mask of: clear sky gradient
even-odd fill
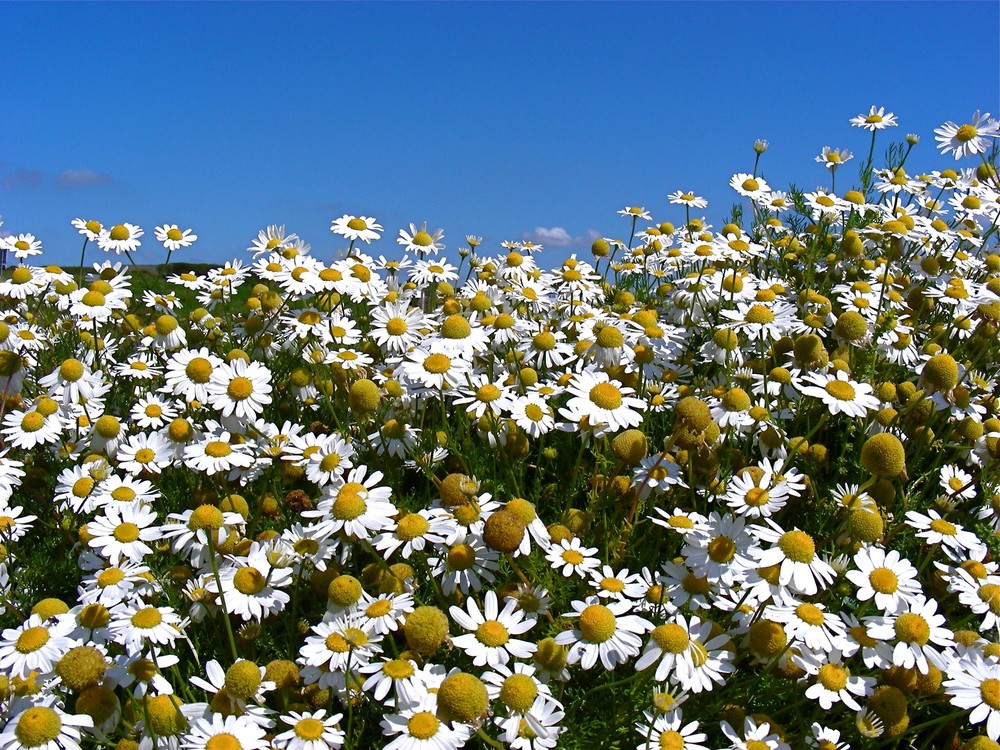
[[[752,169],[754,138],[770,140],[761,171],[773,188],[829,186],[827,170],[812,160],[826,146],[851,149],[856,157],[838,173],[838,189],[857,178],[857,166],[867,152],[869,135],[847,121],[875,104],[896,113],[900,126],[881,133],[878,151],[911,131],[923,137],[910,162],[918,171],[955,163],[936,152],[932,130],[947,120],[967,121],[976,110],[1000,111],[1000,4],[993,2],[536,3],[80,4],[2,2],[0,8],[5,51],[0,58],[0,209],[6,233],[32,232],[45,244],[42,262],[76,263],[82,241],[69,222],[76,217],[138,224],[146,230],[140,260],[163,260],[152,229],[163,222],[193,229],[201,239],[174,258],[216,262],[241,257],[261,227],[284,223],[325,259],[344,244],[328,230],[332,220],[346,213],[376,217],[386,230],[373,252],[396,255],[395,235],[410,222],[443,228],[450,254],[472,233],[485,237],[482,253],[497,254],[501,240],[535,238],[534,230],[561,228],[566,237],[548,258],[554,263],[572,249],[589,249],[591,235],[627,236],[627,222],[615,213],[626,205],[644,205],[657,221],[682,221],[682,208],[667,205],[667,193],[688,189],[710,200],[705,215],[718,226],[738,197],[727,185],[733,173]]]

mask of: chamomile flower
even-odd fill
[[[359,240],[369,244],[374,240],[379,239],[382,228],[373,217],[357,216],[347,214],[333,221],[330,228],[332,232],[344,237],[352,242]]]
[[[398,509],[390,500],[392,488],[380,486],[383,476],[382,472],[376,471],[369,474],[367,466],[362,465],[352,469],[344,479],[328,487],[325,491],[315,510],[303,512],[303,516],[329,519],[332,524],[332,530],[353,537],[367,540],[376,534],[389,528]]]
[[[277,734],[272,741],[272,746],[278,750],[336,750],[344,744],[345,734],[340,725],[343,714],[334,714],[327,716],[326,711],[321,709],[314,712],[302,712],[290,711],[280,717],[281,723],[292,728],[284,732]]]
[[[579,537],[574,537],[570,539],[563,539],[552,545],[546,553],[546,558],[554,570],[559,571],[565,578],[575,575],[586,579],[589,574],[600,566],[601,561],[595,556],[598,550],[596,547],[592,548],[583,547]]]
[[[214,713],[209,716],[195,720],[186,734],[182,746],[183,750],[216,750],[216,748],[226,748],[230,750],[266,750],[269,746],[265,729],[245,716],[225,715]]]
[[[222,597],[227,611],[240,617],[244,620],[261,620],[267,616],[281,611],[290,600],[290,596],[283,589],[292,583],[292,568],[272,563],[269,548],[257,542],[253,542],[245,558],[234,558],[226,562],[219,570]],[[213,579],[208,585],[208,591],[220,593],[219,583]]]
[[[985,723],[987,736],[994,741],[1000,740],[1000,664],[994,659],[987,659],[975,652],[970,652],[952,664],[948,671],[948,679],[943,682],[944,692],[949,695],[952,705],[969,711],[968,721],[972,724],[980,724]]]
[[[622,385],[603,372],[585,371],[574,376],[568,388],[570,398],[565,407],[560,410],[560,415],[574,423],[586,418],[590,425],[604,427],[607,431],[614,432],[641,425],[645,402],[633,396],[634,389]]]
[[[712,623],[695,616],[688,618],[678,614],[667,622],[652,629],[650,640],[635,664],[636,671],[644,670],[656,664],[655,678],[659,683],[668,680],[685,690],[696,693],[711,690],[718,684],[725,684],[725,675],[734,671],[731,654],[725,648],[730,639],[726,633],[712,636]]]
[[[875,647],[885,666],[893,665],[905,668],[915,668],[922,674],[928,674],[929,662],[942,669],[948,668],[943,651],[954,644],[953,632],[947,628],[945,616],[937,612],[938,604],[936,600],[920,597],[908,602],[904,610],[894,615],[866,618],[868,635],[878,641]]]
[[[636,731],[645,741],[637,746],[637,750],[662,750],[666,748],[678,748],[682,750],[709,750],[708,746],[703,744],[707,739],[707,734],[698,731],[699,721],[692,721],[685,725],[683,721],[683,709],[679,708],[675,710],[654,715],[644,711],[645,723],[638,722],[635,727]]]
[[[130,654],[139,653],[148,643],[164,645],[172,645],[177,638],[182,636],[182,620],[171,607],[144,606],[140,600],[135,602],[124,602],[113,610],[109,627],[116,643],[124,645]]]
[[[208,402],[225,417],[233,416],[242,420],[252,420],[260,415],[265,405],[270,404],[272,400],[271,394],[272,388],[271,384],[272,374],[266,366],[256,362],[249,362],[238,358],[229,363],[223,363],[213,369],[206,388]]]
[[[556,644],[570,646],[566,663],[573,664],[579,662],[584,670],[592,668],[599,660],[605,669],[611,670],[640,653],[643,634],[653,629],[653,624],[644,618],[630,614],[633,606],[631,602],[621,601],[602,603],[596,596],[583,601],[572,601],[573,610],[563,616],[576,618],[575,627],[571,630],[562,631],[555,638]]]
[[[124,223],[104,228],[97,241],[100,248],[106,252],[112,252],[116,255],[123,253],[129,254],[137,250],[141,243],[139,239],[144,233],[140,227],[129,223]]]
[[[68,636],[74,628],[73,622],[67,618],[56,621],[44,620],[37,614],[33,614],[17,628],[4,629],[0,635],[0,667],[4,672],[16,677],[27,678],[32,671],[45,675],[51,672],[56,662],[75,644]]]
[[[884,107],[876,107],[872,105],[869,112],[860,114],[850,120],[850,124],[855,127],[866,129],[873,133],[878,130],[897,126],[897,119],[893,112],[886,112]]]
[[[758,565],[763,567],[778,566],[778,585],[790,587],[792,591],[810,596],[829,586],[835,578],[835,570],[817,555],[815,541],[812,536],[798,529],[786,531],[768,518],[766,526],[755,526],[753,532],[760,540],[771,543],[771,547],[756,552]]]
[[[843,413],[852,417],[865,417],[869,410],[877,410],[881,404],[873,392],[874,388],[870,384],[855,382],[845,371],[841,370],[834,375],[817,372],[811,372],[802,376],[801,392],[805,395],[820,399],[833,415]]]
[[[80,750],[80,743],[82,739],[82,730],[94,727],[94,719],[88,714],[68,714],[56,704],[46,705],[22,699],[12,704],[7,715],[11,717],[0,734],[0,750],[38,749],[43,750]]]
[[[963,555],[968,554],[977,559],[981,558],[985,552],[986,546],[975,533],[964,529],[961,525],[950,522],[941,517],[937,510],[930,508],[925,514],[918,511],[907,511],[905,523],[917,530],[916,536],[924,540],[929,544],[940,544],[945,552],[953,559],[962,559]]]
[[[522,635],[535,625],[534,619],[526,619],[523,612],[518,611],[516,601],[507,600],[501,612],[499,608],[498,597],[494,591],[488,590],[484,598],[484,606],[482,611],[471,596],[466,603],[467,611],[455,606],[451,607],[449,611],[453,620],[471,633],[452,638],[453,645],[464,650],[476,666],[507,664],[511,657],[523,659],[530,657],[535,651],[535,644],[511,636]]]
[[[395,737],[384,746],[384,750],[457,750],[467,742],[473,731],[472,727],[464,723],[443,721],[437,717],[437,709],[435,700],[428,696],[396,713],[385,715],[381,720],[383,737]]]
[[[156,512],[146,506],[110,504],[104,507],[104,515],[88,524],[89,546],[114,565],[125,559],[138,563],[154,550],[146,543],[160,538]]]
[[[917,576],[917,570],[908,559],[904,558],[895,550],[887,550],[873,546],[860,549],[854,557],[854,563],[857,569],[846,571],[846,578],[858,588],[856,596],[859,601],[867,601],[873,599],[875,603],[884,613],[895,614],[905,610],[909,602],[917,598],[922,592]]]
[[[970,121],[960,126],[951,121],[947,122],[939,128],[935,129],[935,139],[942,154],[954,153],[956,160],[966,156],[974,156],[988,151],[992,144],[989,138],[996,138],[1000,133],[1000,124],[990,119],[989,112],[981,116],[977,109]]]
[[[168,251],[172,252],[182,248],[189,247],[199,238],[190,229],[182,230],[175,224],[166,224],[155,227],[154,234],[158,242],[161,242]]]
[[[441,229],[436,229],[433,233],[429,232],[425,221],[419,229],[413,224],[409,224],[409,232],[403,229],[399,230],[399,235],[396,242],[404,248],[404,252],[412,253],[421,258],[430,254],[435,254],[443,250],[445,246],[441,241],[445,232]]]

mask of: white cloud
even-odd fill
[[[81,169],[77,170],[65,170],[61,172],[56,176],[55,180],[58,185],[65,187],[85,187],[111,184],[112,180],[111,176],[88,169]]]
[[[602,235],[595,230],[589,229],[585,236],[573,236],[563,227],[556,226],[551,228],[537,227],[532,231],[523,233],[522,239],[530,241],[545,247],[556,248],[584,247],[592,244],[593,240]]]

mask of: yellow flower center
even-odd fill
[[[132,488],[125,486],[120,486],[111,491],[111,498],[117,502],[128,503],[132,502],[137,496],[135,492]]]
[[[708,545],[708,555],[714,562],[721,563],[726,563],[730,561],[734,558],[736,551],[736,546],[731,538],[724,536],[719,536],[712,539]]]
[[[42,428],[46,419],[36,411],[30,411],[25,413],[21,421],[21,428],[26,432],[35,432]]]
[[[42,706],[35,706],[24,711],[19,715],[14,734],[21,745],[26,748],[32,748],[44,746],[55,741],[60,735],[62,723],[58,715],[53,709]]]
[[[155,627],[161,623],[163,618],[159,610],[154,607],[147,607],[139,610],[131,617],[131,622],[134,627],[141,629],[150,629]]]
[[[408,679],[414,675],[415,671],[411,662],[405,659],[393,659],[383,664],[382,669],[382,673],[394,680]]]
[[[136,462],[144,465],[152,462],[155,458],[155,452],[151,449],[147,448],[143,448],[136,451],[135,458]]]
[[[293,730],[297,737],[307,742],[317,741],[321,738],[325,730],[323,723],[315,718],[305,718],[298,721],[294,727]]]
[[[509,639],[509,634],[505,626],[497,620],[489,620],[479,625],[476,631],[476,638],[483,644],[488,647],[500,647],[507,643]]]
[[[252,596],[260,593],[266,587],[266,580],[260,571],[253,567],[248,566],[240,569],[234,574],[233,581],[234,587],[241,593],[248,596]]]
[[[386,324],[386,331],[393,336],[399,336],[405,333],[408,329],[405,319],[398,317],[392,317]]]
[[[578,550],[572,549],[567,549],[562,554],[563,561],[571,565],[578,565],[582,563],[585,558]]]
[[[525,415],[533,421],[537,422],[543,420],[545,415],[542,409],[537,404],[531,403],[525,407]]]
[[[416,713],[407,720],[407,730],[410,736],[420,740],[425,740],[434,737],[438,732],[440,723],[434,714],[427,711],[422,711]]]
[[[624,583],[619,579],[612,577],[606,577],[601,580],[600,585],[601,590],[602,590],[614,593],[621,593],[624,589]]]
[[[333,517],[339,520],[353,520],[362,515],[368,509],[365,500],[368,493],[364,486],[355,482],[347,482],[339,491],[332,508]]]
[[[980,684],[980,691],[982,700],[991,708],[995,710],[1000,710],[1000,680],[993,678],[987,678]]]
[[[237,376],[231,380],[227,388],[227,393],[233,400],[238,401],[244,400],[250,397],[253,392],[253,384],[251,380],[245,377]]]
[[[688,648],[690,641],[690,637],[686,629],[676,623],[668,623],[657,627],[652,631],[651,636],[658,646],[664,651],[678,654],[682,653]]]
[[[242,750],[242,743],[232,734],[223,732],[212,736],[206,743],[205,750]]]
[[[898,578],[892,570],[884,567],[873,569],[869,576],[869,582],[874,591],[880,594],[892,594],[898,589]]]
[[[818,626],[822,625],[824,620],[823,613],[816,605],[809,603],[802,603],[796,607],[796,615],[803,621],[812,626]]]
[[[938,518],[931,521],[930,529],[945,536],[954,536],[957,530],[955,525],[942,519]]]
[[[428,356],[423,363],[424,369],[431,374],[442,374],[448,372],[451,365],[451,359],[445,355],[439,353],[435,353]]]
[[[820,668],[818,675],[819,682],[827,689],[831,691],[838,692],[846,688],[849,672],[844,668],[838,665],[827,663]]]
[[[37,626],[26,629],[18,636],[15,647],[17,651],[23,654],[30,653],[38,650],[48,642],[50,637],[48,630],[42,626]]]
[[[841,401],[852,401],[855,397],[855,390],[850,384],[845,381],[839,380],[831,380],[823,387],[828,394]]]
[[[468,544],[463,542],[453,545],[450,549],[448,555],[448,567],[452,570],[465,570],[469,568],[474,564],[476,557],[474,548]]]
[[[210,457],[217,458],[222,458],[228,456],[232,453],[232,448],[229,443],[221,441],[210,441],[205,447],[205,454]]]
[[[367,223],[363,219],[356,217],[350,219],[347,223],[347,227],[355,231],[362,231],[368,229]]]
[[[201,357],[194,357],[187,365],[185,369],[185,373],[190,380],[197,384],[202,384],[207,383],[210,378],[213,369],[211,363],[208,359]]]
[[[116,585],[122,581],[125,577],[123,571],[116,567],[112,567],[103,571],[98,575],[96,580],[98,587],[103,588]]]
[[[135,524],[128,522],[123,522],[116,527],[113,533],[114,538],[118,541],[125,544],[136,542],[139,538],[139,527]]]
[[[921,646],[927,643],[930,637],[930,627],[926,620],[921,615],[912,613],[905,613],[898,616],[894,626],[897,639],[902,642],[909,643],[914,643]]]
[[[417,513],[410,513],[398,522],[396,532],[397,538],[408,541],[421,537],[429,531],[429,522],[421,515]]]
[[[594,604],[585,608],[579,617],[579,629],[584,639],[591,643],[601,643],[610,639],[616,631],[617,623],[614,615],[606,606]]]
[[[589,395],[590,400],[597,406],[602,409],[609,410],[614,410],[620,407],[622,403],[622,396],[620,390],[609,382],[603,382],[596,385],[590,390]]]
[[[534,680],[528,675],[520,673],[515,673],[505,679],[501,686],[499,697],[504,704],[515,712],[522,713],[531,708],[538,694],[538,689]]]
[[[811,563],[815,556],[815,544],[812,538],[804,532],[798,530],[794,530],[785,533],[779,538],[778,546],[789,560],[802,563]]]
[[[759,190],[760,188],[759,182],[752,178],[747,178],[749,179],[744,180],[741,186],[745,191],[751,192]]]
[[[425,231],[420,231],[413,235],[412,240],[413,244],[423,247],[426,247],[432,245],[433,239],[429,233]]]
[[[341,456],[337,453],[330,453],[322,458],[319,463],[320,470],[324,472],[332,472],[338,467],[341,461]]]
[[[956,140],[964,143],[970,141],[978,136],[978,129],[974,126],[970,124],[963,124],[957,131],[955,135]]]
[[[745,316],[746,322],[754,324],[769,324],[775,321],[775,316],[772,311],[763,305],[755,304],[749,308]]]

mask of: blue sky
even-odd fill
[[[0,81],[5,106],[0,135],[0,231],[35,233],[46,247],[42,262],[76,263],[82,242],[69,222],[76,217],[140,224],[146,231],[140,260],[163,260],[151,230],[162,223],[193,229],[201,239],[174,259],[220,261],[241,256],[259,229],[274,222],[298,233],[325,259],[342,245],[328,228],[343,213],[375,216],[387,230],[374,252],[395,253],[397,230],[412,222],[443,228],[450,254],[472,233],[485,237],[483,252],[500,252],[499,242],[548,229],[553,263],[573,249],[589,248],[591,234],[627,236],[627,222],[615,213],[626,205],[644,205],[658,221],[683,219],[665,195],[681,188],[708,198],[707,218],[718,225],[738,196],[727,187],[733,173],[752,169],[754,138],[770,140],[761,171],[772,187],[829,185],[825,168],[812,160],[824,146],[851,149],[857,156],[838,174],[838,188],[856,176],[870,137],[847,121],[875,104],[896,112],[901,126],[882,133],[879,149],[911,132],[923,137],[910,162],[918,170],[955,163],[936,154],[932,130],[947,120],[966,121],[975,110],[1000,111],[1000,4],[971,2],[703,3],[335,3],[283,4],[197,3],[0,3],[5,43]]]

